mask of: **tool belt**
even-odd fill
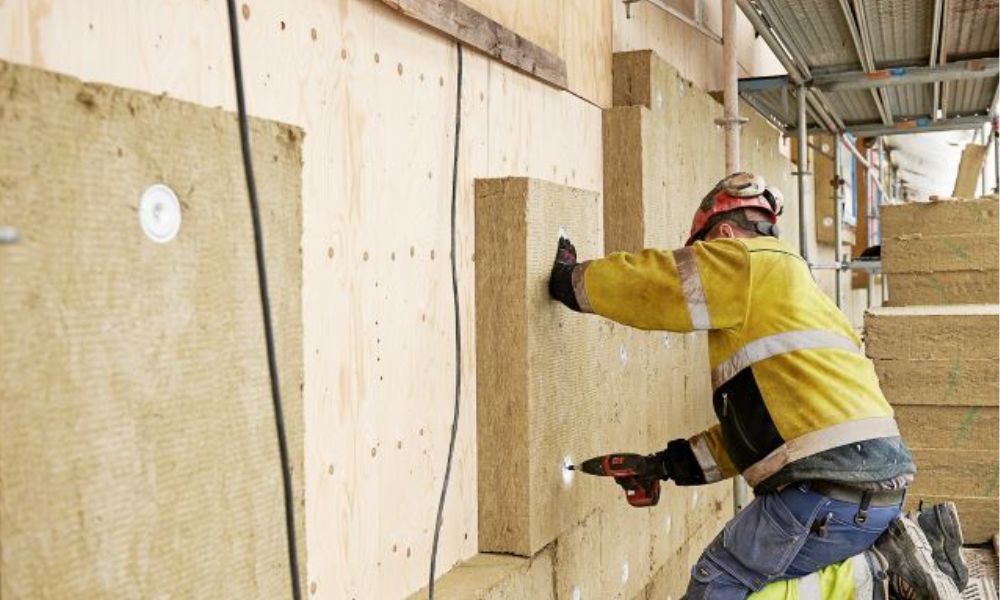
[[[865,503],[866,507],[877,507],[900,506],[905,496],[906,488],[891,490],[867,490],[840,483],[825,481],[814,481],[809,484],[812,490],[829,498],[861,505]]]

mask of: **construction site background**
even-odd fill
[[[560,230],[568,231],[584,259],[613,250],[680,246],[700,197],[724,174],[721,90],[720,16],[716,2],[675,2],[694,26],[643,2],[465,0],[466,4],[566,62],[564,90],[474,50],[464,49],[457,159],[454,154],[458,51],[455,41],[399,12],[390,0],[241,1],[243,65],[261,198],[292,463],[302,585],[310,598],[403,598],[424,593],[451,425],[456,364],[450,257],[451,179],[457,180],[456,251],[462,375],[461,414],[437,560],[438,598],[679,598],[693,560],[733,512],[730,483],[689,490],[666,485],[660,507],[632,510],[607,482],[566,478],[564,463],[612,450],[651,451],[713,422],[704,336],[638,332],[557,312],[540,287]],[[288,583],[281,487],[239,146],[224,2],[35,1],[0,2],[0,224],[19,227],[20,242],[0,248],[0,402],[0,595],[14,597],[149,597],[165,590],[178,597],[285,597]],[[957,427],[949,452],[976,452],[976,469],[993,486],[959,491],[985,516],[996,491],[996,355],[975,355],[980,387],[972,397],[947,391],[941,420],[913,417],[913,436],[943,422]],[[835,250],[829,221],[835,196],[830,140],[817,135],[807,158],[806,244],[817,263],[856,255],[868,244],[865,176],[855,183],[858,215]],[[799,247],[793,143],[743,104],[742,164],[785,192],[782,238]],[[153,245],[137,223],[139,197],[153,183],[167,183],[179,196],[184,220],[174,241]],[[860,332],[867,307],[881,305],[882,281],[843,275],[839,289],[841,307]],[[769,75],[782,69],[741,14],[738,30],[740,76]],[[837,289],[834,270],[816,270],[817,282],[832,297]],[[949,493],[948,464],[934,465],[942,477],[927,494]],[[970,339],[949,330],[950,349],[968,355]],[[575,347],[568,370],[551,359],[562,346]],[[975,312],[975,331],[988,330],[997,312]],[[952,356],[935,356],[931,357],[950,374]],[[910,386],[918,367],[893,380]]]

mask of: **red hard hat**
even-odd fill
[[[689,237],[685,245],[689,246],[699,239],[705,233],[705,229],[711,218],[716,215],[740,209],[749,208],[759,209],[766,214],[770,223],[775,224],[783,209],[781,193],[776,189],[766,186],[762,177],[746,172],[736,172],[722,179],[716,185],[703,199],[694,216]]]

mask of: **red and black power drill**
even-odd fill
[[[647,507],[657,505],[660,494],[660,481],[659,470],[654,463],[655,457],[629,453],[616,453],[595,457],[587,460],[578,466],[571,465],[566,468],[573,470],[579,470],[592,475],[613,477],[616,483],[625,490],[628,503],[635,507]]]

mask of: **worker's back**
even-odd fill
[[[756,486],[794,460],[849,443],[898,435],[891,409],[881,393],[872,363],[861,352],[860,341],[841,312],[816,284],[805,262],[788,246],[772,236],[700,242],[693,247],[705,290],[721,287],[746,290],[747,300],[735,304],[745,314],[730,327],[709,331],[709,341],[715,408],[721,422],[729,455],[751,484]],[[708,314],[728,312],[725,307],[712,307],[712,297],[725,299],[725,295],[707,293]],[[735,253],[743,256],[733,261],[721,259]],[[722,262],[741,265],[736,269],[723,267]],[[886,479],[899,474],[886,473]]]

